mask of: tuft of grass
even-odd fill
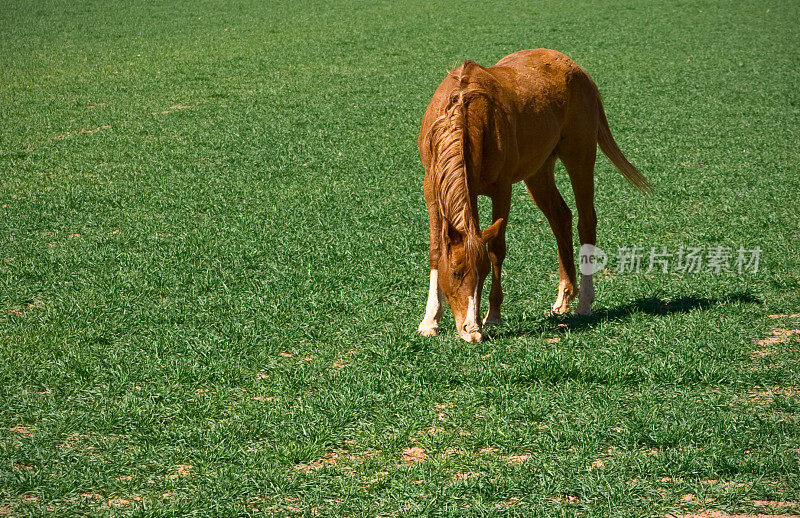
[[[0,514],[424,515],[516,514],[610,516],[797,511],[800,465],[798,338],[800,303],[800,243],[797,220],[798,6],[790,2],[494,2],[488,5],[335,1],[282,5],[249,0],[53,2],[7,2],[0,14],[0,486]],[[600,246],[612,254],[621,246],[761,247],[761,264],[757,274],[598,274],[594,317],[544,317],[557,291],[555,241],[522,187],[514,187],[505,271],[505,324],[479,345],[458,339],[448,315],[437,339],[416,336],[427,290],[427,219],[415,139],[421,116],[445,69],[469,58],[488,65],[514,50],[538,47],[562,50],[590,72],[599,85],[615,139],[657,189],[650,199],[637,195],[603,157],[595,168]],[[559,187],[573,206],[566,175],[558,174]]]

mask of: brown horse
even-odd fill
[[[502,59],[494,66],[483,67],[469,60],[449,73],[436,91],[424,116],[419,137],[419,150],[425,170],[424,193],[430,220],[430,286],[425,316],[418,329],[425,336],[436,335],[442,311],[442,293],[448,298],[460,336],[471,343],[482,339],[479,311],[483,282],[491,269],[492,279],[488,310],[483,326],[499,322],[502,300],[501,271],[506,252],[505,232],[509,211],[512,184],[523,180],[535,204],[543,211],[557,240],[559,269],[558,295],[551,312],[563,315],[576,295],[576,272],[573,256],[572,215],[554,183],[554,161],[561,159],[571,180],[578,213],[578,231],[581,244],[596,245],[596,217],[594,206],[594,166],[598,144],[627,180],[644,193],[651,189],[646,179],[625,158],[611,135],[597,88],[590,76],[568,57],[551,49],[521,50]],[[581,275],[577,313],[589,315],[594,295],[592,275]],[[478,194],[492,198],[492,224],[481,232],[477,209]]]

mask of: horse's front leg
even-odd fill
[[[438,326],[442,313],[442,293],[438,285],[438,265],[440,254],[441,219],[431,187],[426,175],[424,190],[429,216],[430,230],[430,246],[429,250],[430,280],[429,289],[424,318],[418,328],[418,332],[424,336],[436,336],[438,332]]]
[[[501,281],[502,264],[506,256],[506,240],[505,236],[510,206],[511,187],[507,188],[492,198],[492,221],[503,219],[497,236],[489,241],[488,246],[489,257],[491,262],[491,273],[492,277],[491,290],[489,296],[489,306],[487,314],[483,322],[484,326],[498,325],[502,322],[501,315],[501,306],[504,298]]]
[[[438,272],[435,268],[430,270],[430,283],[428,297],[424,317],[418,328],[418,332],[424,336],[436,336],[438,333],[438,323],[442,315],[442,293],[438,286]]]

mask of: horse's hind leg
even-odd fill
[[[597,219],[594,204],[594,169],[597,147],[596,138],[587,137],[571,144],[567,141],[562,143],[559,147],[559,155],[566,168],[572,184],[578,215],[578,230],[581,247],[581,262],[587,261],[586,267],[582,268],[579,297],[576,313],[583,315],[591,315],[591,305],[594,299],[593,278],[591,268],[594,257],[584,256],[584,252],[593,253],[593,248],[596,243],[596,235]],[[592,245],[591,249],[583,246]]]
[[[501,280],[502,265],[506,255],[506,242],[505,233],[509,214],[511,193],[511,185],[492,198],[492,222],[502,218],[503,223],[496,237],[488,242],[489,257],[492,265],[492,280],[488,311],[483,323],[486,326],[501,324],[501,315],[500,310],[503,299]]]
[[[535,203],[542,211],[547,218],[557,242],[559,270],[559,282],[557,299],[552,307],[552,314],[563,314],[569,311],[569,303],[575,298],[575,269],[572,238],[572,214],[555,185],[554,174],[555,156],[548,159],[544,166],[532,176],[525,180],[528,190]]]

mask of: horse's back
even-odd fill
[[[584,70],[565,54],[551,49],[532,49],[515,52],[503,58],[495,65],[486,69],[501,79],[506,88],[514,93],[521,116],[542,117],[545,110],[558,115],[561,125],[566,124],[569,119],[578,120],[587,117],[591,120],[589,127],[596,126],[596,108],[599,104],[599,95],[592,79]]]
[[[581,70],[579,66],[567,56],[560,52],[550,49],[539,48],[541,49],[533,49],[517,51],[504,57],[489,69],[503,67],[507,67],[522,72],[534,72],[550,74],[557,73],[569,74]]]

